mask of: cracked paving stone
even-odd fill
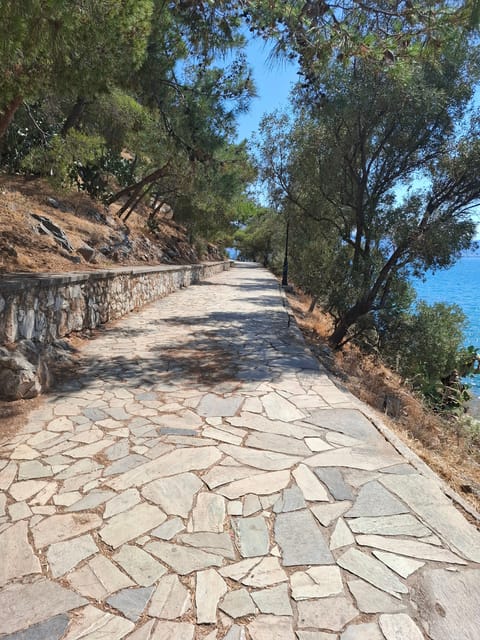
[[[337,595],[343,593],[344,589],[340,569],[335,566],[320,566],[310,568],[305,572],[301,571],[293,573],[290,578],[292,591],[292,596],[295,601],[301,600],[327,597]]]
[[[262,473],[262,471],[253,469],[248,467],[236,466],[215,466],[205,474],[201,478],[211,490],[226,484],[254,476]]]
[[[124,618],[101,610],[91,605],[83,609],[74,617],[64,640],[89,640],[95,638],[104,638],[110,640],[122,640],[128,633],[134,629],[134,623]]]
[[[246,640],[245,628],[235,624],[230,627],[227,633],[222,640]],[[209,635],[206,639],[207,640],[216,640],[216,635],[211,639]]]
[[[254,566],[259,564],[261,558],[249,558],[233,563],[221,568],[218,572],[224,577],[230,578],[233,580],[238,581],[242,579]]]
[[[281,420],[285,422],[291,422],[297,420],[301,420],[304,418],[304,414],[291,403],[287,400],[275,392],[272,392],[261,397],[261,401],[263,405],[268,418],[272,420]]]
[[[109,605],[121,612],[126,618],[135,622],[139,619],[149,601],[154,590],[154,587],[143,587],[141,588],[132,588],[122,590],[109,597],[106,601]]]
[[[212,569],[206,569],[208,570],[197,572],[195,599],[198,624],[206,624],[215,623],[217,618],[217,606],[220,599],[227,593],[228,588],[226,583],[216,570]]]
[[[337,522],[330,538],[330,549],[335,550],[349,545],[354,544],[355,540],[349,528],[345,523],[345,522],[342,518],[338,518]]]
[[[18,482],[11,485],[9,491],[10,495],[18,502],[27,500],[38,493],[48,485],[47,481],[29,480]]]
[[[113,516],[128,510],[136,505],[140,502],[140,495],[137,489],[133,488],[116,495],[105,503],[104,518],[107,519]]]
[[[235,553],[230,535],[227,533],[197,532],[199,533],[186,533],[178,536],[178,541],[190,546],[202,549],[205,551],[231,559],[235,559]]]
[[[109,560],[105,557],[99,554],[93,558],[85,565],[71,573],[67,577],[69,584],[77,591],[86,597],[101,600],[107,596],[121,589],[128,587],[135,586],[133,582],[124,574]]]
[[[35,460],[31,461],[25,462],[20,463],[18,473],[18,480],[29,480],[41,478],[46,477],[50,477],[52,474],[52,470],[50,466],[42,464],[39,460]]]
[[[246,588],[240,588],[240,589],[229,591],[220,603],[219,608],[232,618],[234,619],[246,616],[255,613],[255,604]]]
[[[396,539],[384,537],[376,535],[358,535],[356,539],[357,543],[362,546],[372,547],[379,550],[391,552],[413,558],[442,562],[448,562],[454,564],[466,565],[467,562],[446,549],[436,547],[429,544],[414,540]]]
[[[148,612],[150,616],[163,619],[172,620],[179,618],[189,611],[192,605],[190,593],[186,587],[182,584],[177,576],[173,574],[169,574],[164,576],[159,580],[154,594],[150,602]]]
[[[235,481],[229,484],[217,488],[216,492],[232,500],[251,493],[259,495],[266,495],[275,493],[284,488],[290,483],[290,473],[287,469],[283,471],[275,471],[261,474]]]
[[[412,619],[406,614],[401,613],[399,614],[385,614],[380,616],[379,620],[379,624],[386,640],[423,640],[424,636]]]
[[[129,511],[123,512],[112,517],[107,525],[100,529],[99,534],[104,542],[114,548],[117,548],[126,542],[138,537],[163,523],[168,518],[161,510],[151,505],[143,503],[138,505]]]
[[[401,598],[399,594],[408,593],[408,588],[399,580],[397,576],[382,563],[368,555],[353,548],[351,548],[341,556],[337,558],[337,563],[343,568],[355,575],[365,580],[374,586],[392,595],[397,598]]]
[[[271,614],[279,616],[289,616],[293,615],[292,608],[290,602],[287,585],[284,583],[277,586],[258,591],[252,592],[251,596],[261,613],[266,614]]]
[[[28,530],[26,522],[19,522],[12,525],[0,534],[0,587],[6,584],[12,579],[18,578],[29,575],[41,573],[41,568],[40,563],[29,543],[27,536]]]
[[[290,437],[277,434],[256,432],[249,435],[245,443],[249,447],[269,451],[273,451],[293,455],[303,456],[305,457],[311,454],[309,448],[300,440]]]
[[[149,554],[136,546],[124,544],[120,549],[113,557],[113,560],[123,568],[138,585],[145,586],[149,586],[155,582],[166,573],[166,568],[162,565]]]
[[[37,623],[45,621],[57,615],[62,614],[87,604],[86,600],[75,593],[45,578],[29,584],[23,584],[17,583],[9,585],[0,591],[0,628],[4,634],[13,633],[29,627]]]
[[[342,502],[332,503],[329,504],[315,505],[310,508],[316,518],[323,526],[327,527],[339,517],[343,515],[351,506],[351,502],[347,501]]]
[[[32,534],[36,548],[40,549],[55,543],[68,539],[76,537],[91,530],[99,527],[102,523],[101,519],[97,514],[57,514],[44,519],[32,528]]]
[[[63,575],[72,569],[83,560],[97,553],[99,549],[91,536],[87,535],[77,537],[74,539],[56,543],[49,547],[46,555],[53,577],[56,578]]]
[[[185,526],[182,520],[177,517],[175,517],[168,520],[158,527],[154,529],[150,532],[150,535],[164,540],[170,540],[178,533],[184,530]]]
[[[252,640],[272,640],[272,630],[275,630],[275,640],[295,640],[295,635],[293,629],[291,617],[282,617],[267,615],[259,615],[248,625],[248,629],[251,636]]]
[[[308,418],[304,418],[304,421],[331,431],[336,431],[364,442],[380,440],[382,437],[370,421],[359,411],[355,409],[337,409],[322,409],[312,412]]]
[[[374,556],[381,561],[388,567],[404,578],[408,578],[414,572],[425,565],[425,563],[420,561],[397,555],[389,552],[373,549],[372,551]]]
[[[321,501],[328,502],[329,498],[328,494],[324,486],[307,466],[300,464],[292,473],[292,474],[304,496],[305,500],[310,501]]]
[[[294,456],[276,452],[266,451],[233,445],[221,444],[219,449],[239,462],[246,465],[267,471],[279,471],[289,469],[302,460],[299,456]]]
[[[392,446],[385,443],[377,445],[372,445],[360,446],[353,448],[341,448],[329,451],[319,453],[305,460],[305,464],[311,467],[343,467],[368,471],[374,471],[380,468],[396,465],[401,459]]]
[[[351,487],[346,484],[340,471],[340,470],[332,468],[319,468],[313,470],[316,476],[324,483],[335,500],[353,500],[354,498]]]
[[[333,564],[334,560],[320,529],[309,511],[305,510],[281,513],[276,516],[274,529],[276,541],[282,551],[283,565],[288,566]]]
[[[113,475],[122,474],[130,470],[135,468],[144,463],[149,462],[147,457],[134,453],[116,460],[111,464],[106,467],[103,473],[103,477],[108,477]]]
[[[305,509],[307,505],[300,489],[296,484],[287,488],[282,492],[282,496],[275,502],[273,509],[274,513],[280,513]]]
[[[42,622],[38,623],[26,629],[7,636],[2,636],[2,640],[60,640],[63,636],[69,622],[69,617],[65,614],[61,614]]]
[[[232,524],[234,529],[238,547],[241,555],[245,558],[268,555],[270,545],[268,529],[264,517],[260,516],[246,518],[232,518]]]
[[[298,617],[298,626],[301,628],[316,628],[327,629],[333,631],[340,631],[344,626],[358,615],[358,610],[343,596],[332,597],[312,600],[305,600],[297,603]]]
[[[169,543],[161,541],[153,541],[145,546],[145,550],[153,554],[175,571],[181,575],[187,575],[193,572],[215,566],[220,567],[223,563],[223,558],[217,555],[203,551],[204,550]]]
[[[195,495],[201,488],[203,484],[196,475],[189,473],[185,473],[169,477],[156,480],[142,487],[141,492],[144,497],[158,505],[169,515],[175,515],[187,518],[191,510]]]
[[[92,510],[114,497],[115,495],[113,491],[105,490],[93,490],[87,495],[67,508],[67,512],[76,512],[86,510]]]
[[[287,581],[287,576],[280,564],[278,557],[266,557],[256,564],[246,576],[241,578],[240,580],[245,586],[260,587],[266,587],[277,583]]]
[[[356,602],[356,606],[361,612],[370,614],[379,613],[397,613],[405,610],[405,606],[384,592],[361,580],[349,580],[347,583],[350,591]]]
[[[371,516],[367,517],[353,518],[348,521],[349,527],[354,533],[373,534],[392,536],[401,536],[422,537],[430,535],[431,531],[410,514],[403,514],[396,516],[373,517]]]
[[[244,398],[240,397],[230,397],[224,398],[215,394],[209,393],[202,398],[197,408],[197,411],[200,416],[207,417],[225,417],[234,416],[243,404]]]

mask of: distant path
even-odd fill
[[[15,640],[349,640],[478,640],[480,625],[480,536],[442,492],[434,477],[419,475],[358,409],[363,407],[319,369],[295,326],[290,327],[276,281],[266,270],[240,263],[235,269],[167,297],[121,320],[87,345],[75,379],[56,389],[30,416],[21,434],[1,443],[0,480],[0,638]]]

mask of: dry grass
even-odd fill
[[[468,437],[468,433],[454,420],[449,421],[437,415],[427,408],[420,398],[402,384],[401,378],[375,357],[364,354],[354,345],[347,345],[339,352],[332,352],[328,347],[326,339],[332,328],[332,318],[317,308],[309,315],[310,298],[302,293],[296,292],[289,295],[289,301],[298,323],[308,343],[323,365],[332,373],[357,397],[382,414],[383,421],[421,458],[478,511],[480,507],[480,447]]]

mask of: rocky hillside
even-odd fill
[[[187,264],[205,260],[216,260],[224,258],[215,246],[207,244],[205,254],[199,255],[188,239],[186,229],[175,222],[168,213],[159,219],[155,230],[149,230],[142,211],[131,216],[127,225],[116,217],[119,204],[106,207],[82,193],[72,192],[55,193],[45,180],[10,177],[0,177],[0,272],[62,272],[76,270],[99,269],[123,265],[176,264]]]

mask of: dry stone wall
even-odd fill
[[[121,268],[99,271],[53,275],[49,274],[17,274],[0,277],[0,398],[9,400],[34,397],[49,386],[51,362],[62,358],[61,339],[73,332],[94,328],[121,317],[131,311],[159,298],[230,268],[230,261],[181,266],[169,266]]]

